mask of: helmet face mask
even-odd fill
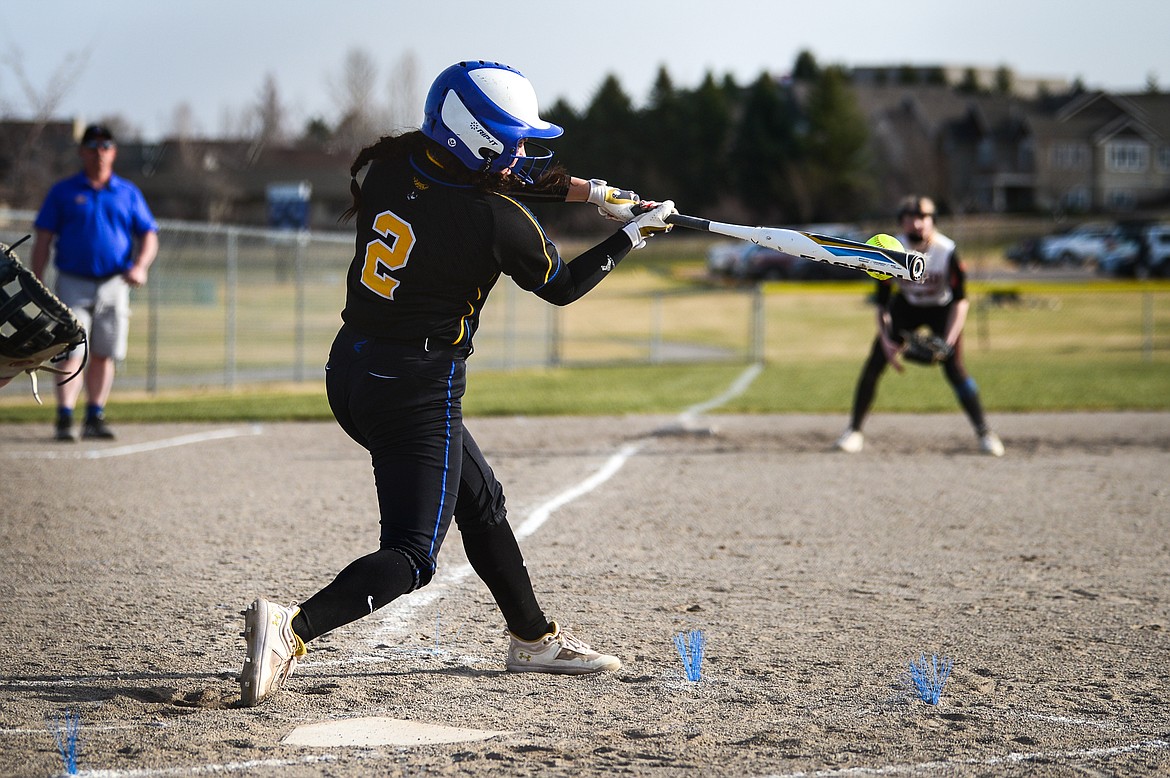
[[[554,155],[552,150],[542,145],[527,140],[524,144],[524,154],[516,156],[511,170],[513,175],[517,176],[527,183],[531,183],[540,177],[548,167]]]
[[[526,78],[513,68],[497,63],[475,61],[458,63],[444,70],[434,81],[427,96],[422,129],[424,134],[450,151],[469,169],[481,172],[510,172],[528,182],[539,176],[551,161],[552,152],[530,140],[555,138],[563,133],[562,127],[540,119],[535,92]],[[522,153],[522,146],[530,147],[535,154]]]

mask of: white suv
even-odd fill
[[[1122,230],[1115,225],[1103,223],[1088,223],[1073,228],[1065,232],[1046,236],[1040,239],[1037,249],[1037,254],[1042,263],[1051,264],[1090,265],[1097,263],[1107,254],[1116,250],[1119,244],[1126,240]]]

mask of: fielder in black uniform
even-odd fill
[[[837,448],[848,453],[861,452],[863,444],[862,426],[875,398],[878,380],[889,364],[899,371],[903,369],[898,357],[904,346],[903,334],[925,327],[944,339],[951,348],[950,356],[941,363],[945,375],[977,435],[982,452],[994,456],[1003,456],[1004,446],[986,422],[976,383],[968,374],[962,360],[962,334],[969,306],[965,288],[966,276],[964,267],[957,254],[954,241],[935,229],[936,206],[930,198],[912,195],[901,201],[897,215],[902,230],[898,238],[906,247],[923,253],[926,259],[925,274],[920,284],[900,284],[896,293],[890,280],[879,281],[877,291],[877,334],[856,388],[849,426],[835,443]]]
[[[549,303],[565,305],[583,297],[649,235],[666,230],[673,203],[639,203],[637,195],[599,182],[573,178],[559,168],[544,173],[552,154],[532,141],[559,136],[562,128],[540,119],[532,85],[512,67],[478,60],[456,64],[439,75],[429,91],[421,130],[383,139],[360,152],[351,169],[354,203],[346,217],[356,217],[355,255],[348,274],[343,321],[326,365],[326,388],[333,414],[346,433],[370,452],[379,502],[381,531],[378,550],[351,562],[329,585],[296,607],[285,607],[259,597],[245,612],[246,657],[241,680],[242,704],[255,706],[279,689],[312,639],[364,616],[432,580],[437,557],[452,518],[457,522],[470,565],[491,590],[511,633],[507,670],[581,674],[618,669],[619,659],[595,651],[546,617],[536,599],[522,555],[507,519],[503,490],[463,422],[460,403],[465,389],[465,365],[488,293],[503,274]],[[581,201],[597,205],[604,215],[628,222],[611,236],[568,263],[563,260],[523,200]],[[356,176],[369,166],[360,187]]]

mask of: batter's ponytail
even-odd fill
[[[357,179],[359,173],[371,162],[409,157],[412,152],[425,146],[430,141],[418,130],[394,136],[384,136],[374,143],[362,149],[355,158],[350,168],[351,179],[350,188],[352,204],[339,218],[339,222],[347,222],[357,214],[361,203],[361,188]]]

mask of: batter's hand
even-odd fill
[[[668,232],[674,227],[665,221],[668,216],[678,213],[673,200],[667,200],[660,203],[649,201],[645,201],[639,204],[641,212],[622,229],[629,237],[635,250],[644,247],[646,239],[656,234]]]
[[[609,186],[606,181],[599,179],[591,179],[589,183],[590,189],[587,202],[596,205],[600,214],[606,218],[627,223],[633,220],[637,214],[635,208],[641,201],[640,195],[632,191]]]

